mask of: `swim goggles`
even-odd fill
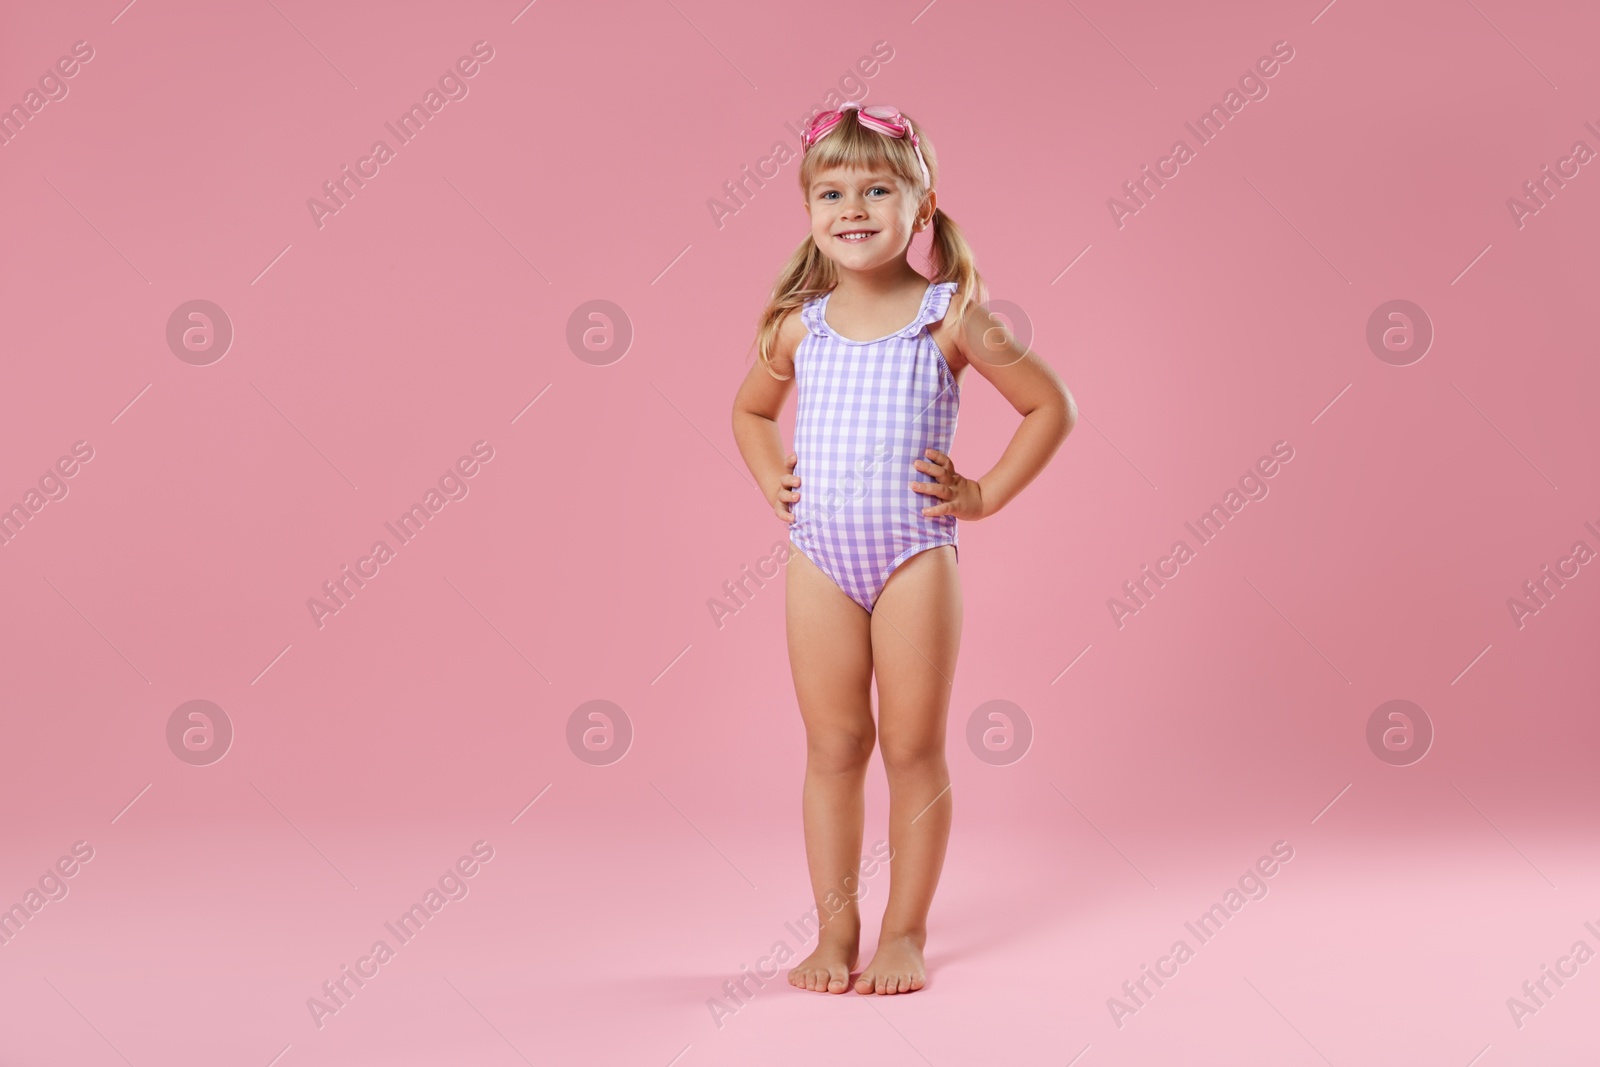
[[[801,137],[803,150],[808,150],[830,132],[843,118],[846,110],[856,110],[858,122],[863,126],[890,137],[909,139],[918,160],[925,186],[931,185],[928,169],[920,151],[920,139],[908,120],[895,107],[883,105],[866,107],[854,102],[846,102],[837,109],[818,113]]]

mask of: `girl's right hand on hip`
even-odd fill
[[[799,493],[790,490],[800,485],[800,478],[794,474],[793,470],[797,463],[797,456],[792,451],[784,460],[790,472],[781,476],[775,497],[771,502],[778,518],[787,523],[793,523],[794,519],[788,505],[799,499]]]

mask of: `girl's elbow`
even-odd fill
[[[1063,387],[1061,392],[1062,396],[1062,424],[1061,435],[1062,439],[1069,435],[1076,426],[1078,419],[1078,408],[1070,391]]]

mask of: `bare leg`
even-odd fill
[[[871,662],[870,615],[852,600],[805,555],[792,547],[786,570],[786,616],[789,654],[796,693],[807,736],[807,761],[802,800],[807,859],[820,926],[817,949],[788,973],[790,983],[801,988],[838,994],[848,991],[850,973],[858,961],[861,920],[856,900],[863,833],[865,773],[876,737],[870,704]]]
[[[964,609],[954,547],[943,546],[916,554],[892,574],[871,615],[871,643],[879,696],[878,735],[890,791],[891,884],[877,949],[855,986],[858,993],[896,994],[922,989],[927,979],[924,958],[928,915],[946,852],[952,815],[951,782],[945,757],[946,720],[960,642]]]

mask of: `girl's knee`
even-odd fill
[[[943,739],[936,740],[929,738],[883,738],[880,745],[881,753],[886,772],[891,776],[909,774],[941,772],[944,764]]]
[[[875,729],[870,722],[862,729],[850,729],[830,730],[818,736],[808,736],[808,769],[829,773],[854,773],[864,769],[871,755],[876,740]]]

